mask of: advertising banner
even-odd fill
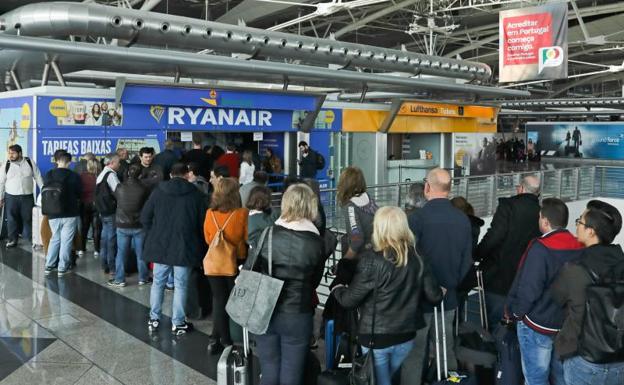
[[[536,140],[536,146],[543,156],[556,157],[568,157],[597,159],[620,160],[624,159],[624,124],[608,122],[529,122],[526,127],[528,137]]]
[[[8,157],[8,148],[13,145],[18,144],[22,147],[25,156],[32,156],[32,152],[29,147],[30,143],[30,129],[32,125],[33,114],[32,113],[32,97],[26,97],[22,98],[0,99],[0,143],[4,144],[0,152],[0,161],[5,162]]]
[[[523,8],[499,12],[499,82],[514,82],[532,80],[562,79],[567,77],[568,46],[567,42],[568,22],[568,9],[567,2],[544,4],[543,6]]]
[[[455,133],[453,136],[453,147],[454,169],[463,171],[463,175],[487,175],[496,173],[496,162],[502,160],[515,161],[519,154],[512,154],[511,151],[526,151],[525,138],[525,134],[479,133]],[[458,171],[454,175],[459,176]]]
[[[55,150],[64,149],[72,154],[75,163],[87,153],[92,153],[100,158],[122,147],[128,149],[131,158],[136,155],[141,147],[153,147],[158,154],[161,150],[165,135],[165,131],[147,130],[128,130],[104,128],[98,128],[90,130],[80,129],[72,127],[67,129],[38,129],[38,165],[43,173],[53,167],[53,157]]]

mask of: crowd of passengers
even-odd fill
[[[462,197],[449,198],[452,181],[448,172],[438,168],[430,170],[423,182],[410,185],[406,207],[378,206],[368,193],[362,170],[349,166],[341,172],[335,197],[344,214],[346,234],[342,239],[342,258],[332,271],[334,278],[322,318],[335,320],[338,331],[351,333],[362,351],[373,350],[376,384],[421,384],[434,360],[433,353],[434,308],[444,301],[446,331],[453,331],[469,291],[475,287],[475,261],[483,276],[487,316],[492,334],[504,325],[514,324],[522,357],[522,372],[526,384],[581,385],[624,385],[624,353],[621,340],[600,347],[586,335],[587,289],[599,281],[614,285],[624,280],[624,255],[619,245],[612,244],[622,227],[622,216],[613,205],[592,199],[576,222],[576,235],[568,232],[569,213],[565,202],[555,198],[539,199],[540,180],[533,174],[522,177],[515,196],[500,199],[489,229],[480,237],[483,220],[475,216],[474,208]],[[272,207],[272,192],[266,185],[280,162],[269,152],[257,170],[251,153],[238,154],[234,145],[214,159],[196,141],[194,149],[179,157],[168,147],[156,157],[152,148],[141,148],[137,160],[130,162],[125,149],[104,157],[103,164],[91,156],[71,169],[72,155],[61,149],[54,154],[56,167],[42,177],[33,161],[23,156],[21,148],[12,145],[6,167],[0,168],[0,190],[10,223],[8,248],[16,245],[19,232],[26,241],[29,237],[34,183],[42,187],[62,184],[63,213],[45,216],[41,224],[46,256],[45,273],[63,276],[73,269],[77,256],[84,256],[88,234],[94,239],[94,256],[101,259],[103,273],[111,275],[108,284],[116,289],[126,286],[128,258],[136,258],[139,285],[151,285],[148,327],[152,334],[160,329],[164,290],[173,290],[171,331],[178,336],[194,330],[188,319],[201,319],[212,313],[213,327],[208,352],[216,355],[240,339],[224,308],[249,253],[258,255],[254,269],[266,274],[270,249],[273,276],[285,282],[266,333],[254,336],[254,352],[260,359],[262,385],[302,385],[309,351],[315,346],[314,316],[318,301],[316,290],[325,272],[327,259],[334,250],[326,250],[327,233],[318,185],[313,178],[317,163],[314,151],[301,141],[299,164],[308,163],[308,174],[286,179],[280,207]],[[463,369],[455,353],[455,332],[447,332],[448,370]],[[207,252],[217,236],[226,239],[234,250],[223,255]],[[603,321],[623,325],[621,303],[611,319]],[[273,228],[271,241],[259,243],[260,234],[267,228]]]

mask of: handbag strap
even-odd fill
[[[273,227],[272,225],[269,229],[269,236],[268,243],[269,241],[268,248],[268,275],[272,277],[272,266],[273,244],[272,240],[273,236]]]
[[[249,270],[253,270],[255,264],[265,242],[266,235],[267,235],[272,228],[272,225],[271,227],[265,228],[262,233],[258,243],[251,257],[252,258],[250,262],[249,263]]]

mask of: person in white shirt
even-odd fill
[[[115,271],[115,258],[117,250],[116,240],[115,211],[113,208],[112,213],[104,213],[100,212],[102,227],[99,255],[101,258],[102,268],[105,273],[114,275]],[[114,193],[120,182],[117,175],[117,171],[120,166],[120,157],[116,154],[109,154],[104,159],[105,166],[97,178],[96,183],[96,208],[98,199],[98,186],[105,181],[110,189],[110,193]]]
[[[0,207],[4,207],[7,212],[8,240],[6,247],[8,248],[17,246],[18,236],[20,232],[19,225],[22,225],[22,236],[24,240],[30,241],[32,228],[32,210],[34,206],[34,180],[40,188],[43,186],[43,179],[39,170],[34,161],[22,155],[22,147],[16,144],[9,147],[8,155],[8,159],[4,167],[0,168]]]
[[[242,160],[240,168],[239,183],[242,185],[244,185],[252,182],[255,169],[255,166],[253,162],[253,156],[251,151],[247,150],[243,152]]]

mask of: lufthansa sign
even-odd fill
[[[479,106],[467,106],[447,104],[442,104],[422,102],[413,102],[403,102],[397,114],[399,116],[425,116],[438,117],[461,118],[471,118],[496,119],[497,113],[497,107]]]

